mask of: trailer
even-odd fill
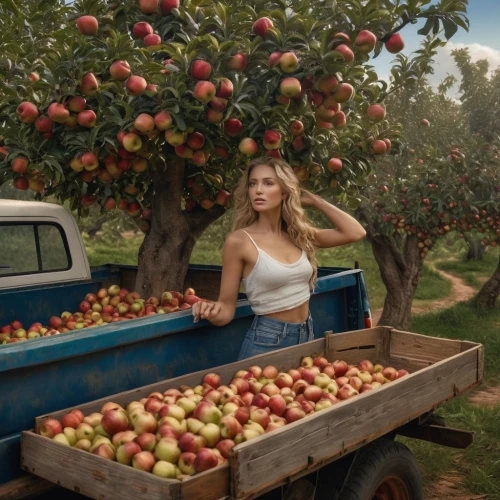
[[[49,417],[59,418],[73,408],[36,417],[34,430],[22,432],[21,466],[23,470],[86,497],[102,500],[119,497],[125,500],[217,500],[224,499],[247,500],[258,498],[366,500],[376,498],[419,500],[423,498],[418,468],[410,450],[393,438],[401,435],[463,449],[472,442],[472,433],[448,428],[432,415],[434,409],[482,382],[484,357],[482,345],[471,342],[429,337],[384,326],[343,333],[326,332],[324,337],[308,343],[185,375],[112,395],[77,407],[85,414],[98,411],[108,401],[124,405],[158,391],[200,384],[207,372],[218,372],[223,384],[229,384],[236,372],[252,365],[272,365],[283,371],[299,366],[304,356],[325,356],[330,362],[340,358],[353,365],[366,358],[374,362],[406,369],[409,374],[381,387],[346,400],[232,448],[230,459],[224,464],[181,481],[164,479],[71,447],[65,446],[37,434],[41,424]]]

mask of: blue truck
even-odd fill
[[[190,310],[163,315],[157,315],[20,342],[0,345],[0,412],[2,424],[0,428],[0,498],[12,500],[43,492],[49,487],[48,482],[20,470],[20,443],[22,431],[33,428],[35,418],[67,408],[75,407],[115,394],[202,370],[235,362],[245,334],[254,316],[244,294],[240,294],[234,320],[224,327],[215,327],[204,321],[194,324]],[[137,267],[110,263],[90,270],[83,242],[73,217],[62,207],[54,204],[0,200],[0,326],[17,319],[26,324],[46,320],[52,315],[60,315],[63,310],[76,311],[83,296],[114,284],[133,291]],[[324,338],[325,332],[343,333],[372,327],[368,298],[362,270],[356,269],[325,267],[319,269],[318,286],[311,298],[310,307],[314,322],[316,339]],[[184,287],[193,287],[199,296],[209,299],[217,299],[220,284],[221,270],[220,266],[191,265],[187,274]],[[462,446],[470,444],[470,434],[453,434],[455,440],[448,438],[444,427],[440,432],[406,431],[415,437]],[[336,461],[340,471],[350,467],[355,453],[349,459]],[[13,243],[23,241],[18,251],[23,257],[11,252]],[[46,498],[58,498],[53,490]],[[417,427],[421,429],[424,419],[420,418]],[[426,425],[435,425],[434,421],[426,419]],[[72,498],[66,491],[60,498]]]

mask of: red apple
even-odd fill
[[[231,415],[226,415],[219,421],[220,434],[223,439],[233,439],[242,429],[242,424],[235,416]],[[267,415],[267,414],[263,409],[262,411]]]
[[[113,435],[119,432],[126,431],[129,426],[129,420],[127,415],[125,411],[121,409],[115,409],[109,411],[105,413],[101,420],[101,424],[103,428],[108,434]]]
[[[387,51],[393,54],[394,54],[398,53],[404,49],[405,45],[404,41],[402,37],[399,33],[396,33],[391,35],[389,39],[385,42],[385,47]]]
[[[220,375],[219,375],[215,373],[209,373],[205,375],[203,379],[203,383],[206,384],[210,385],[212,388],[217,389],[220,385],[221,380]]]
[[[234,70],[239,72],[243,72],[246,66],[247,62],[247,56],[243,54],[239,53],[232,56],[227,59],[226,64],[226,69],[230,70]]]
[[[230,118],[224,122],[224,130],[226,134],[232,137],[237,136],[243,130],[243,126],[240,120],[239,120],[235,118]]]
[[[53,418],[48,418],[41,424],[39,432],[41,436],[47,437],[52,439],[56,435],[62,433],[63,427],[57,419]]]
[[[154,122],[156,126],[159,130],[165,130],[172,126],[173,122],[172,118],[169,112],[164,110],[163,110],[159,112],[154,116]]]
[[[96,94],[99,87],[99,84],[95,76],[92,72],[87,72],[83,77],[81,81],[80,88],[81,91],[84,96],[92,96]],[[50,112],[49,115],[50,118]]]
[[[126,84],[126,89],[128,93],[135,96],[139,95],[143,93],[147,86],[147,82],[143,77],[136,75],[132,75],[127,79]]]
[[[396,369],[392,367],[387,367],[382,370],[382,374],[384,378],[390,381],[395,381],[398,377],[398,373]]]
[[[274,395],[269,399],[268,406],[271,410],[271,412],[280,417],[283,417],[285,414],[287,409],[286,406],[286,402],[282,395]]]
[[[366,371],[373,375],[374,371],[374,366],[372,362],[368,360],[363,360],[359,362],[357,366],[358,367],[360,371]]]
[[[350,64],[354,62],[355,56],[353,51],[347,45],[343,44],[337,46],[333,51],[341,55],[342,55],[343,59],[346,64]]]
[[[156,460],[154,456],[151,452],[147,451],[141,451],[133,456],[132,461],[132,466],[136,469],[147,472],[151,472],[156,462]]]
[[[345,400],[355,396],[356,395],[358,395],[358,391],[355,390],[351,385],[347,384],[345,384],[339,389],[338,398],[341,400]]]
[[[224,458],[229,459],[230,457],[230,453],[231,449],[236,445],[232,439],[223,439],[217,443],[216,448],[221,454]]]
[[[142,451],[147,451],[152,452],[156,446],[157,440],[155,434],[147,432],[145,432],[135,437],[133,441],[139,445]]]
[[[91,128],[95,126],[97,118],[95,112],[91,110],[87,110],[80,112],[77,116],[77,121],[79,125],[85,128]]]
[[[160,7],[161,11],[163,15],[169,15],[173,9],[178,9],[180,5],[180,0],[161,0]]]
[[[335,376],[339,377],[344,376],[348,369],[348,366],[346,362],[341,360],[337,360],[332,363],[332,365],[335,371]]]
[[[212,100],[215,96],[216,92],[216,88],[214,84],[209,81],[198,81],[194,88],[193,94],[195,98],[199,100],[204,103],[207,103]]]
[[[134,37],[137,38],[142,39],[146,36],[153,33],[154,32],[153,28],[149,23],[145,22],[137,22],[133,27],[132,32]]]
[[[208,80],[211,74],[212,70],[212,66],[207,62],[203,60],[195,60],[191,66],[191,73],[193,77],[198,80]]]
[[[274,26],[272,21],[267,17],[262,17],[254,22],[252,29],[255,34],[263,38],[265,38],[267,29],[271,28]]]
[[[80,16],[77,21],[77,28],[80,33],[87,36],[95,36],[98,31],[98,21],[94,16],[86,15],[84,16]]]
[[[140,446],[135,442],[132,441],[119,445],[116,451],[116,458],[117,462],[126,465],[131,465],[133,457],[142,451]]]
[[[281,70],[285,73],[292,73],[298,70],[299,62],[296,55],[292,52],[286,52],[279,58],[279,65]]]
[[[284,417],[287,423],[291,423],[295,421],[299,420],[305,417],[306,415],[305,411],[300,407],[291,407],[286,410],[285,417]]]
[[[35,105],[29,102],[22,102],[16,109],[16,115],[20,121],[27,124],[31,124],[35,122],[39,115],[38,111]]]
[[[309,384],[313,384],[315,377],[321,373],[320,369],[316,366],[311,366],[313,367],[308,367],[303,369],[302,374],[302,376],[305,381]]]
[[[267,407],[270,397],[265,394],[260,393],[255,395],[252,401],[252,405],[254,405],[260,408],[264,408]]]
[[[50,104],[48,108],[48,115],[50,119],[54,122],[59,123],[63,123],[67,121],[70,117],[70,113],[68,109],[66,109],[65,105],[61,103],[55,103]]]

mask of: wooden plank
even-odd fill
[[[240,361],[185,375],[105,397],[79,406],[65,409],[35,418],[35,427],[38,432],[42,422],[50,417],[59,418],[74,408],[78,408],[85,414],[99,412],[105,402],[112,401],[121,405],[126,405],[133,401],[137,401],[156,391],[163,392],[171,388],[177,388],[182,385],[195,386],[201,383],[205,374],[215,372],[220,375],[222,384],[228,384],[238,370],[245,369],[255,364],[264,366],[271,364],[275,366],[280,370],[300,365],[302,357],[313,355],[323,355],[325,347],[325,339],[319,339],[314,341],[256,356]]]
[[[344,360],[348,363],[356,363],[363,359],[369,359],[378,362],[387,358],[389,341],[388,340],[389,330],[384,327],[376,327],[374,328],[330,335],[328,347],[327,358],[331,361],[338,359]]]
[[[422,361],[433,363],[460,353],[462,341],[431,337],[397,330],[393,330],[391,336],[391,341],[390,350],[391,356]]]
[[[233,493],[236,499],[254,499],[259,491],[284,482],[286,478],[334,455],[341,455],[386,433],[431,410],[457,394],[478,383],[477,374],[478,358],[477,347],[435,364],[371,392],[363,394],[333,407],[248,442],[234,447],[231,462],[231,473]]]
[[[38,475],[63,487],[94,499],[104,500],[115,499],[118,495],[121,500],[179,500],[181,481],[162,479],[150,474],[103,458],[79,449],[67,447],[29,431],[23,431],[21,446],[21,466],[23,470]]]
[[[216,500],[229,498],[229,482],[230,472],[229,461],[225,464],[218,467],[195,475],[181,483],[180,498],[183,500]]]
[[[478,349],[478,377],[479,383],[482,383],[484,375],[484,347],[481,345]]]
[[[19,500],[37,494],[47,492],[55,488],[52,483],[32,474],[23,474],[22,476],[0,486],[0,499],[5,500]]]

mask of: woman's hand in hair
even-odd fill
[[[304,206],[314,206],[318,200],[318,196],[306,190],[302,189],[301,192],[301,204]]]

